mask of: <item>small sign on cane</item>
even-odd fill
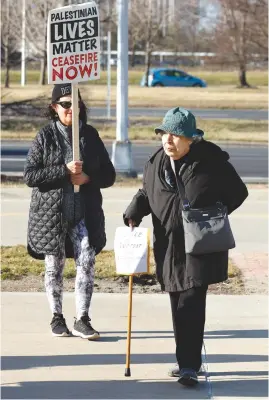
[[[78,82],[100,79],[100,51],[99,14],[97,5],[93,1],[77,5],[73,5],[57,8],[49,11],[48,15],[47,34],[47,53],[48,75],[48,84],[72,83],[72,134],[73,160],[78,161],[80,157],[79,150],[79,115],[78,92]],[[73,191],[79,191],[79,186],[75,186]]]
[[[116,229],[114,243],[114,247],[116,266],[116,272],[121,275],[129,275],[129,290],[128,313],[127,347],[125,376],[131,376],[130,365],[131,333],[132,309],[132,296],[133,276],[136,275],[149,273],[150,257],[150,236],[149,229],[143,228],[136,228],[132,229],[125,227],[120,227]]]

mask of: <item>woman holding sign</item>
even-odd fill
[[[247,197],[248,193],[246,187],[232,166],[228,161],[229,155],[214,144],[203,139],[203,132],[196,128],[196,121],[194,115],[185,109],[178,107],[167,112],[161,125],[154,131],[161,134],[163,146],[150,158],[145,167],[143,179],[143,189],[139,190],[124,214],[124,221],[127,226],[138,226],[144,216],[151,214],[154,228],[154,250],[157,276],[163,290],[169,292],[170,297],[176,349],[177,365],[169,374],[178,377],[181,384],[188,386],[192,386],[198,383],[197,375],[202,363],[201,357],[204,331],[206,299],[208,285],[224,281],[228,278],[228,249],[220,251],[214,247],[210,252],[195,254],[186,247],[187,240],[185,224],[183,229],[183,220],[185,205],[190,215],[191,210],[197,215],[197,209],[209,207],[218,204],[217,211],[220,203],[224,206],[229,214],[239,207]],[[211,234],[211,227],[208,221],[204,224],[204,230]],[[204,212],[203,218],[209,219],[208,213]],[[217,220],[213,220],[213,229]]]
[[[100,189],[112,186],[115,180],[115,171],[102,141],[96,129],[87,124],[86,107],[79,94],[79,136],[80,160],[72,161],[72,106],[71,95],[72,85],[67,83],[55,85],[52,93],[52,97],[47,114],[51,122],[39,131],[31,146],[27,157],[24,174],[24,179],[27,185],[33,188],[30,207],[28,230],[28,251],[31,256],[38,259],[45,259],[45,283],[46,291],[52,313],[51,329],[53,336],[69,336],[70,333],[62,313],[63,271],[66,257],[75,259],[76,267],[76,277],[75,288],[77,317],[72,331],[73,335],[92,340],[99,339],[99,333],[92,327],[89,312],[94,284],[94,273],[95,257],[105,245],[106,241],[102,200]],[[80,186],[79,193],[74,193],[74,185]]]

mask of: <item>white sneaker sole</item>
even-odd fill
[[[71,335],[66,332],[61,333],[63,334],[58,334],[52,333],[52,336],[55,337],[71,337],[69,336]]]
[[[73,329],[72,331],[72,335],[78,337],[80,337],[84,339],[92,340],[96,340],[100,338],[100,334],[96,332],[92,335],[86,335],[80,332]]]

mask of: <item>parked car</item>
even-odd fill
[[[206,87],[207,83],[203,80],[197,77],[188,74],[181,70],[169,68],[155,68],[150,70],[148,82],[148,86],[156,87],[157,86],[162,86],[169,87],[167,86],[189,87]],[[146,81],[145,74],[142,78],[140,85],[145,86]]]

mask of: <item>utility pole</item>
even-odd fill
[[[5,47],[5,88],[8,88],[9,86],[10,77],[9,73],[10,69],[10,2],[11,1],[7,0],[6,7],[6,22],[7,26],[6,31],[4,37]]]
[[[127,176],[136,177],[137,175],[133,168],[132,149],[131,143],[128,138],[128,0],[117,0],[118,16],[118,24],[117,47],[118,58],[117,61],[117,103],[116,114],[117,118],[116,133],[116,141],[114,141],[112,149],[112,162],[117,172]]]
[[[169,25],[173,24],[175,20],[175,0],[169,0],[169,12],[168,17],[169,21]]]
[[[163,23],[162,29],[163,31],[163,37],[167,36],[166,35],[167,16],[167,2],[166,0],[162,0],[162,7]]]
[[[156,19],[158,24],[160,23],[161,19],[161,0],[157,0],[156,3]]]
[[[25,57],[26,37],[25,31],[26,27],[25,21],[26,13],[26,0],[22,0],[22,38],[21,57],[21,86],[25,86],[26,81],[25,72]]]
[[[110,24],[111,19],[111,15],[110,0],[107,0],[108,25],[107,40],[107,119],[111,119],[111,22]]]

